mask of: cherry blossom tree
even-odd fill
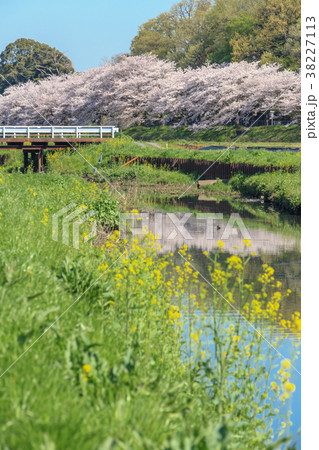
[[[276,64],[260,66],[257,62],[249,63],[245,61],[223,65],[209,65],[194,69],[181,70],[175,67],[174,63],[160,60],[152,55],[122,57],[116,64],[107,63],[103,66],[84,72],[51,77],[36,83],[32,82],[7,88],[4,95],[0,95],[0,123],[4,125],[39,124],[64,125],[98,123],[114,124],[124,127],[141,124],[148,126],[162,124],[174,126],[187,126],[195,130],[204,130],[216,125],[235,124],[249,125],[254,123],[258,117],[271,109],[275,111],[277,120],[287,119],[294,123],[300,118],[300,75],[295,72],[280,69]]]

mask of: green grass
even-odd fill
[[[83,167],[74,157],[74,173],[66,162],[67,173],[27,174],[0,172],[0,309],[3,320],[0,332],[1,345],[1,373],[15,363],[0,379],[0,448],[137,449],[238,448],[238,442],[246,449],[264,449],[270,440],[277,441],[273,448],[279,448],[284,430],[270,431],[275,399],[263,362],[270,358],[271,346],[265,354],[262,342],[249,326],[244,327],[235,322],[240,338],[234,343],[226,313],[219,331],[215,328],[213,318],[203,336],[213,328],[220,357],[213,363],[201,346],[200,333],[194,328],[193,297],[211,302],[215,311],[221,300],[214,293],[211,298],[182,258],[177,267],[169,257],[157,257],[154,240],[150,236],[143,243],[119,241],[117,232],[98,246],[83,242],[90,225],[81,228],[80,250],[61,242],[61,220],[59,229],[53,228],[53,215],[72,202],[84,209],[97,209],[99,228],[105,223],[108,231],[117,226],[116,209],[122,207],[111,200],[108,190],[82,180]],[[234,281],[234,293],[243,282],[237,268],[231,268],[230,263],[224,267],[228,275],[225,279]],[[225,296],[231,289],[229,282],[218,286]],[[256,344],[249,357],[246,348],[253,340]],[[216,261],[210,259],[205,262],[220,272]],[[290,421],[281,410],[275,419]],[[275,379],[279,390],[282,382],[279,372]],[[185,338],[185,326],[193,332]],[[269,285],[269,302],[273,302]]]
[[[239,134],[243,133],[246,129],[245,127],[239,127],[237,130],[235,126],[219,126],[209,130],[194,133],[186,127],[181,127],[173,128],[166,126],[156,126],[152,127],[134,126],[123,131],[124,134],[131,137],[136,140],[151,141],[164,140],[178,140],[182,139],[200,141],[228,142],[236,139]],[[300,125],[291,125],[287,127],[279,125],[273,126],[260,126],[250,128],[246,134],[240,138],[240,142],[259,142],[301,143],[301,129]]]
[[[108,166],[107,172],[104,172],[108,180],[112,181],[133,181],[141,183],[160,184],[176,184],[185,185],[193,183],[195,179],[195,174],[186,174],[176,171],[170,171],[163,169],[158,169],[145,165],[136,165],[121,167],[120,165],[113,163]]]
[[[169,158],[193,159],[204,160],[213,162],[217,160],[221,162],[230,163],[242,163],[251,164],[258,167],[261,166],[276,166],[286,168],[296,168],[300,167],[300,153],[282,152],[272,152],[265,150],[247,150],[243,149],[223,151],[213,150],[204,150],[200,151],[172,148],[160,150],[161,149],[151,149],[136,149],[133,156],[139,156]],[[129,156],[129,149],[123,149],[119,154]],[[118,155],[117,151],[113,153]]]
[[[81,153],[90,164],[97,167],[100,154],[102,152],[102,164],[98,167],[108,169],[112,156],[123,156],[123,163],[128,159],[124,158],[138,156],[142,157],[165,158],[172,159],[170,158],[194,159],[212,161],[219,161],[227,163],[244,163],[251,164],[255,166],[273,166],[280,167],[284,169],[293,168],[299,169],[301,164],[301,153],[289,152],[273,152],[265,150],[247,150],[243,149],[223,151],[225,150],[192,150],[179,148],[172,146],[167,148],[159,149],[152,147],[142,148],[135,143],[132,139],[125,137],[107,141],[101,144],[83,147],[79,149]],[[92,173],[93,169],[87,163],[83,158],[73,151],[67,150],[64,154],[63,160],[61,157],[61,171],[63,168],[64,173]],[[12,166],[22,165],[22,151],[10,151]],[[46,155],[58,155],[60,151],[47,150]]]
[[[1,401],[0,412],[2,427],[0,442],[1,448],[47,448],[52,445],[58,448],[97,448],[111,440],[114,445],[138,448],[145,445],[155,447],[170,436],[186,431],[184,408],[190,391],[182,369],[176,373],[169,354],[173,354],[168,335],[160,355],[151,346],[164,337],[153,324],[150,345],[139,344],[125,336],[125,322],[110,309],[109,302],[114,296],[115,283],[113,274],[105,277],[103,284],[86,295],[1,380]],[[39,175],[14,175],[2,175],[0,188],[1,206],[1,259],[0,295],[1,315],[7,317],[1,328],[2,355],[0,368],[5,369],[99,276],[98,265],[112,260],[95,248],[85,247],[79,252],[51,239],[51,215],[72,201],[93,207],[97,199],[107,196],[75,176]],[[94,375],[88,384],[83,381],[82,368],[83,364],[91,364]],[[199,400],[207,396],[202,388],[194,387]],[[216,422],[216,438],[219,436]]]
[[[92,163],[96,165],[101,152],[103,156],[102,161],[102,167],[107,167],[111,160],[112,156],[123,156],[123,165],[129,156],[132,158],[138,156],[143,157],[162,158],[166,158],[170,159],[174,158],[206,160],[212,162],[216,160],[227,163],[244,163],[251,164],[255,166],[273,166],[285,168],[300,168],[301,154],[292,152],[273,152],[265,150],[247,150],[243,149],[223,151],[225,150],[191,150],[172,147],[163,149],[159,149],[152,147],[142,148],[129,138],[119,138],[112,141],[107,141],[102,144],[89,146],[81,150],[84,156],[88,158]]]
[[[235,193],[231,186],[229,184],[217,179],[217,180],[216,184],[203,186],[200,188],[202,192],[208,195],[214,195],[218,197],[221,196],[222,198],[225,197],[230,197]]]
[[[108,152],[108,148],[97,146],[91,146],[80,149],[81,153],[85,158],[84,159],[76,153],[68,151],[64,152],[49,153],[47,159],[48,163],[47,170],[50,172],[62,174],[74,174],[93,177],[98,182],[102,182],[106,180],[113,182],[129,182],[170,185],[187,185],[192,184],[195,178],[195,174],[186,174],[176,171],[170,171],[165,168],[157,169],[149,165],[132,164],[124,166],[124,160],[116,163],[111,160],[113,154]],[[88,161],[94,166],[98,166],[98,173],[94,171],[86,161]],[[100,154],[101,151],[103,155],[101,166],[97,164]],[[126,147],[130,152],[132,148],[131,142]]]
[[[218,197],[231,199],[231,197],[240,194],[245,197],[256,198],[263,197],[264,202],[271,204],[279,210],[288,212],[292,214],[300,214],[301,210],[301,175],[299,171],[295,173],[289,173],[281,171],[266,173],[249,176],[241,174],[236,175],[231,178],[227,184],[220,181],[213,185],[209,185],[202,188],[203,192]]]
[[[236,176],[229,186],[219,183],[212,187],[204,188],[207,192],[224,197],[233,196],[236,191],[246,196],[262,196],[278,208],[294,213],[300,213],[300,177],[301,153],[283,152],[272,152],[265,150],[230,150],[224,154],[220,151],[204,151],[181,149],[174,147],[165,149],[147,148],[140,148],[131,138],[121,138],[111,140],[99,145],[93,145],[80,148],[81,155],[73,151],[46,151],[46,171],[58,174],[71,175],[76,175],[100,182],[109,181],[113,183],[129,183],[133,182],[142,184],[176,186],[190,186],[199,174],[187,174],[174,170],[170,170],[170,164],[164,164],[162,168],[158,169],[148,164],[140,164],[135,161],[129,165],[123,166],[128,158],[136,156],[154,158],[160,157],[166,159],[183,158],[213,161],[219,160],[225,163],[244,163],[254,165],[255,167],[270,166],[281,169],[278,174],[274,172],[246,177]],[[6,170],[13,171],[22,166],[22,151],[11,151],[9,160],[5,164]],[[117,164],[111,159],[115,157],[120,158]],[[98,161],[102,153],[102,162],[99,166]],[[99,175],[92,167],[98,167]],[[297,173],[287,173],[293,170]]]
[[[266,202],[270,202],[275,206],[282,210],[285,210],[294,213],[300,214],[301,208],[301,176],[300,172],[289,174],[280,171],[278,172],[259,174],[249,177],[242,175],[235,175],[230,181],[230,186],[235,190],[246,196],[258,197],[263,196]]]

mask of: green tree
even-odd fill
[[[232,48],[232,61],[240,61],[244,59],[250,61],[259,60],[263,63],[280,63],[286,68],[293,68],[300,67],[300,27],[301,5],[299,1],[291,0],[263,0],[259,6],[257,12],[256,24],[252,32],[242,35],[238,33],[231,39],[230,44]]]
[[[205,47],[209,29],[209,25],[205,20],[206,15],[212,6],[211,0],[184,0],[174,5],[168,12],[163,13],[140,26],[138,34],[132,41],[131,50],[132,55],[138,55],[148,53],[153,53],[161,59],[173,60],[179,67],[196,67],[202,65],[206,59]]]
[[[11,85],[26,82],[30,80],[34,81],[42,79],[52,75],[59,75],[67,73],[74,72],[73,64],[62,52],[45,44],[40,43],[34,40],[21,38],[12,43],[10,43],[0,55],[0,93],[3,93],[4,90]]]
[[[153,53],[161,59],[171,59],[171,57],[174,53],[176,49],[174,43],[174,35],[177,24],[173,14],[169,11],[161,14],[155,18],[148,21],[140,26],[138,34],[133,40],[131,46],[131,54],[135,56],[148,53]]]
[[[161,59],[173,60],[179,67],[198,67],[207,62],[216,63],[232,62],[245,60],[250,61],[259,61],[263,64],[272,63],[280,63],[284,68],[295,69],[300,67],[300,0],[214,0],[183,0],[173,6],[170,10],[143,24],[139,29],[138,35],[132,40],[131,51],[132,55],[140,55],[146,53],[153,53]]]
[[[288,33],[285,44],[284,44],[282,52],[284,60],[284,66],[292,69],[296,69],[301,67],[301,19],[299,19],[298,22],[289,26]]]
[[[239,36],[246,35],[254,30],[256,18],[256,9],[261,0],[216,0],[213,7],[208,15],[206,19],[210,25],[210,33],[207,48],[208,58],[210,62],[215,63],[231,62],[233,49],[230,42],[234,37],[237,32]]]

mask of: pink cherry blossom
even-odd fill
[[[260,65],[256,63],[241,62],[224,65],[208,65],[195,69],[177,69],[173,62],[162,61],[151,55],[122,57],[116,64],[108,63],[101,67],[91,69],[85,72],[51,77],[37,83],[31,82],[10,87],[0,97],[0,125],[61,125],[101,123],[126,127],[132,125],[156,125],[187,126],[195,130],[205,130],[217,125],[236,124],[250,125],[268,109],[274,110],[277,120],[286,119],[292,123],[300,121],[300,74],[292,71],[282,70],[276,65]]]

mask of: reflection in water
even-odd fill
[[[149,217],[150,229],[154,231],[160,230],[160,238],[159,242],[162,246],[162,253],[173,252],[176,264],[181,264],[181,257],[177,250],[186,243],[192,256],[192,263],[203,277],[210,281],[208,268],[209,261],[202,251],[206,251],[212,256],[216,251],[217,240],[222,240],[224,244],[224,252],[222,256],[225,260],[232,254],[243,254],[243,231],[249,233],[252,246],[245,250],[245,254],[254,253],[246,267],[245,274],[248,283],[254,281],[262,270],[262,265],[267,264],[275,269],[275,279],[281,281],[284,290],[290,289],[293,293],[281,303],[281,311],[284,317],[291,317],[292,313],[301,309],[300,285],[301,281],[300,248],[300,217],[279,214],[268,210],[264,205],[232,203],[225,201],[208,200],[188,197],[181,199],[171,199],[160,205],[153,203],[153,210]],[[293,410],[292,420],[293,424],[291,431],[295,434],[300,427],[301,419],[300,409],[301,395],[301,383],[300,376],[296,371],[292,379],[296,387],[292,403],[288,408]],[[175,213],[178,219],[182,220],[185,212],[192,213],[184,226],[191,238],[180,232],[166,213],[162,215],[161,227],[156,229],[157,214],[167,210]],[[225,240],[225,230],[232,214],[239,213],[245,227],[244,231],[234,223],[234,231]],[[207,234],[207,222],[195,212],[223,214],[223,219],[214,221],[213,227]],[[291,348],[291,343],[296,337],[290,334],[281,350],[284,355],[289,355]],[[295,366],[300,373],[300,357],[295,362]],[[209,309],[205,314],[212,315],[213,311]],[[300,447],[300,437],[296,446]]]
[[[296,237],[284,236],[279,232],[249,226],[249,221],[245,221],[240,215],[234,213],[227,219],[209,219],[209,216],[205,214],[189,215],[186,223],[182,226],[186,231],[179,229],[177,225],[186,219],[185,213],[173,213],[178,220],[173,223],[174,217],[169,213],[159,214],[160,210],[149,215],[149,227],[151,231],[159,236],[159,242],[163,247],[162,253],[176,250],[185,244],[191,249],[199,249],[203,251],[213,251],[216,247],[217,241],[222,240],[224,243],[224,251],[234,254],[241,254],[243,249],[243,238],[250,239],[252,246],[249,250],[258,254],[266,253],[271,254],[278,254],[287,251],[298,249],[300,243]]]
[[[249,204],[249,208],[238,203],[233,205],[226,201],[200,200],[196,202],[193,197],[169,201],[170,206],[168,214],[164,209],[167,205],[153,205],[153,210],[148,216],[148,227],[155,234],[159,236],[159,243],[162,247],[161,253],[171,252],[176,254],[176,264],[180,263],[179,249],[185,244],[192,255],[193,264],[205,278],[209,278],[207,258],[203,254],[204,250],[214,255],[218,240],[224,241],[224,260],[232,254],[247,255],[253,253],[247,267],[246,274],[248,282],[255,281],[262,268],[262,264],[267,264],[275,269],[275,278],[283,283],[283,289],[290,289],[292,293],[289,298],[284,300],[281,306],[283,315],[289,317],[294,311],[300,311],[300,280],[301,276],[300,255],[300,229],[298,217],[286,215],[279,215],[273,212],[265,212],[262,205],[255,205]],[[200,213],[212,214],[222,214],[223,218],[209,223]],[[248,237],[253,245],[244,251],[243,238]],[[187,204],[187,210],[183,212],[178,211]],[[180,223],[184,223],[182,227],[176,226]]]
[[[290,296],[282,300],[281,307],[281,311],[285,319],[290,318],[293,313],[301,310],[300,277],[300,254],[297,250],[284,253],[285,259],[282,253],[274,254],[262,254],[251,258],[247,265],[245,272],[246,283],[250,283],[255,281],[262,270],[262,265],[267,264],[275,269],[275,279],[281,281],[283,290],[290,289],[292,292]],[[209,262],[206,256],[203,255],[202,250],[190,248],[189,252],[192,256],[192,264],[205,279],[210,280],[210,275],[208,270]],[[174,262],[181,265],[181,257],[176,249],[174,256]],[[222,261],[227,259],[232,253],[224,252],[220,259]]]

